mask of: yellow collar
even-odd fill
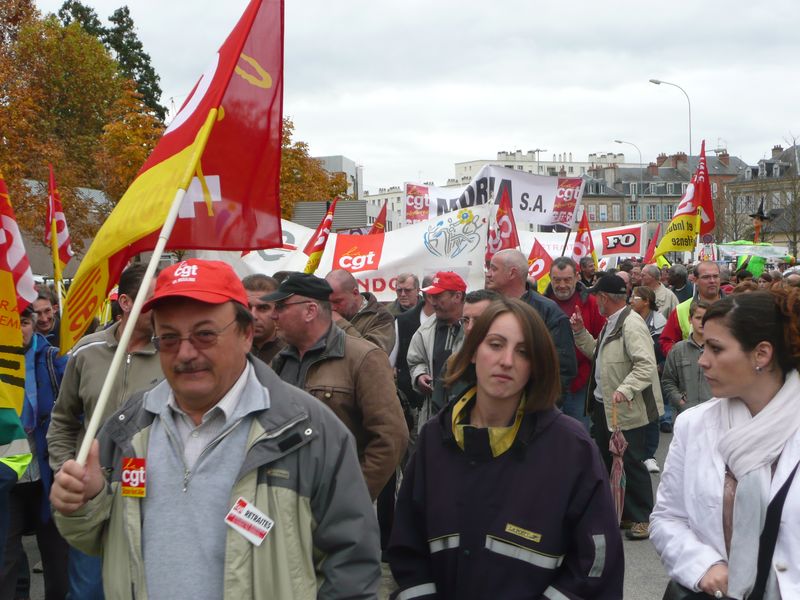
[[[521,425],[525,410],[526,399],[523,393],[512,425],[505,427],[487,427],[492,456],[496,458],[504,453],[512,446]],[[452,426],[455,439],[459,447],[464,451],[464,428],[475,426],[468,424],[470,410],[474,405],[473,401],[477,391],[477,387],[473,387],[468,391],[455,403],[452,413]]]

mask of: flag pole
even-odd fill
[[[568,229],[561,255],[562,256],[564,256],[566,251],[569,239],[570,236],[572,231],[571,225],[569,229]]]
[[[50,223],[51,231],[51,251],[54,268],[54,278],[57,294],[59,309],[59,316],[63,316],[63,304],[62,281],[62,277],[59,254],[58,252],[57,229],[57,223],[55,217],[54,211],[52,211],[52,218]]]
[[[85,465],[91,445],[101,424],[101,420],[113,385],[124,358],[134,330],[134,325],[140,314],[156,270],[178,217],[180,206],[193,177],[198,163],[205,149],[212,128],[217,116],[217,108],[210,111],[205,123],[198,133],[195,151],[175,195],[144,275],[127,320],[127,325],[122,332],[110,366],[84,437],[76,460],[81,466]]]

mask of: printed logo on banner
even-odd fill
[[[571,225],[575,211],[580,195],[582,179],[578,178],[559,178],[557,191],[553,211],[553,224]]]
[[[591,256],[591,234],[585,230],[575,239],[572,258],[578,261],[587,256]]]
[[[620,254],[624,255],[641,253],[641,227],[618,228],[610,232],[601,232],[603,249],[602,254],[607,255]]]
[[[333,269],[345,269],[351,273],[376,270],[380,263],[385,235],[349,235],[339,234],[336,239],[336,243],[333,260]]]
[[[426,249],[433,255],[439,257],[445,256],[453,258],[464,252],[469,252],[476,249],[482,242],[482,238],[479,232],[481,225],[485,225],[485,220],[467,208],[457,212],[455,217],[449,216],[445,219],[441,219],[429,226],[423,237]]]
[[[412,184],[406,184],[406,224],[412,224],[429,219],[429,206],[430,202],[429,189],[427,186]]]

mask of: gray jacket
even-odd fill
[[[241,495],[273,519],[277,525],[258,548],[239,535],[229,532],[226,539],[223,600],[268,598],[319,599],[350,598],[364,600],[375,598],[381,573],[378,525],[360,469],[351,433],[328,408],[307,393],[281,381],[269,367],[253,359],[256,377],[269,393],[272,405],[252,418],[246,453],[229,498],[231,507]],[[91,554],[103,555],[103,579],[106,598],[148,599],[142,555],[142,498],[122,497],[120,483],[122,457],[147,457],[149,433],[155,415],[143,408],[144,394],[138,394],[108,420],[100,433],[100,462],[108,477],[108,488],[68,517],[55,512],[57,527],[72,546]],[[226,527],[222,522],[208,526]]]
[[[698,363],[703,348],[694,342],[691,336],[686,340],[681,341],[674,345],[667,357],[662,375],[662,388],[665,402],[668,402],[680,412],[705,401],[713,397],[710,388],[701,368]],[[685,405],[679,404],[684,393],[686,397]]]

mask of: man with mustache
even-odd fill
[[[105,424],[84,468],[69,460],[56,477],[51,496],[60,530],[70,542],[103,557],[106,597],[219,599],[224,598],[375,598],[380,574],[377,523],[350,434],[333,413],[305,392],[282,382],[270,368],[249,356],[253,337],[253,320],[244,286],[226,263],[193,259],[171,266],[159,275],[155,292],[144,308],[152,310],[156,345],[166,380],[148,392],[136,395]]]

